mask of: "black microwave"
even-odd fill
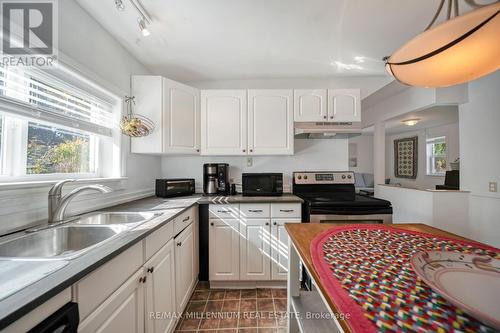
[[[283,173],[242,173],[242,192],[243,196],[279,196],[283,194]]]
[[[195,193],[195,179],[156,179],[156,186],[155,191],[157,197],[162,197],[166,198],[169,197],[186,196],[191,195]]]

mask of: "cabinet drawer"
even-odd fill
[[[79,305],[80,320],[82,321],[113,293],[133,274],[143,265],[143,255],[142,242],[139,242],[82,279],[74,285],[74,290],[75,300]]]
[[[286,218],[290,217],[297,218],[301,218],[301,204],[299,203],[288,203],[286,204],[272,204],[271,207],[271,216],[274,218]]]
[[[237,204],[212,204],[210,205],[209,206],[209,217],[212,218],[239,218],[239,205]]]
[[[196,215],[195,214],[195,207],[191,207],[186,211],[175,218],[174,225],[174,235],[176,235],[186,228],[186,227],[194,221]]]
[[[267,204],[258,203],[254,204],[240,204],[240,214],[241,218],[261,218],[270,217],[270,204]]]
[[[146,237],[145,242],[145,260],[147,261],[171,239],[175,236],[174,230],[174,226],[177,220],[177,217],[173,220],[168,222],[164,225]]]

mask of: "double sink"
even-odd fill
[[[96,247],[114,238],[123,232],[130,230],[143,223],[160,215],[159,213],[143,212],[99,212],[85,215],[78,217],[67,222],[36,231],[24,233],[18,236],[0,243],[0,259],[44,259],[65,260],[75,258]]]

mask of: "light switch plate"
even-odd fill
[[[492,192],[497,192],[498,187],[497,186],[497,182],[489,182],[489,191]]]
[[[249,157],[247,159],[247,167],[252,167],[253,163],[253,158]]]

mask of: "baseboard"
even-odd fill
[[[210,287],[212,289],[245,289],[266,288],[287,288],[287,281],[209,281]]]

